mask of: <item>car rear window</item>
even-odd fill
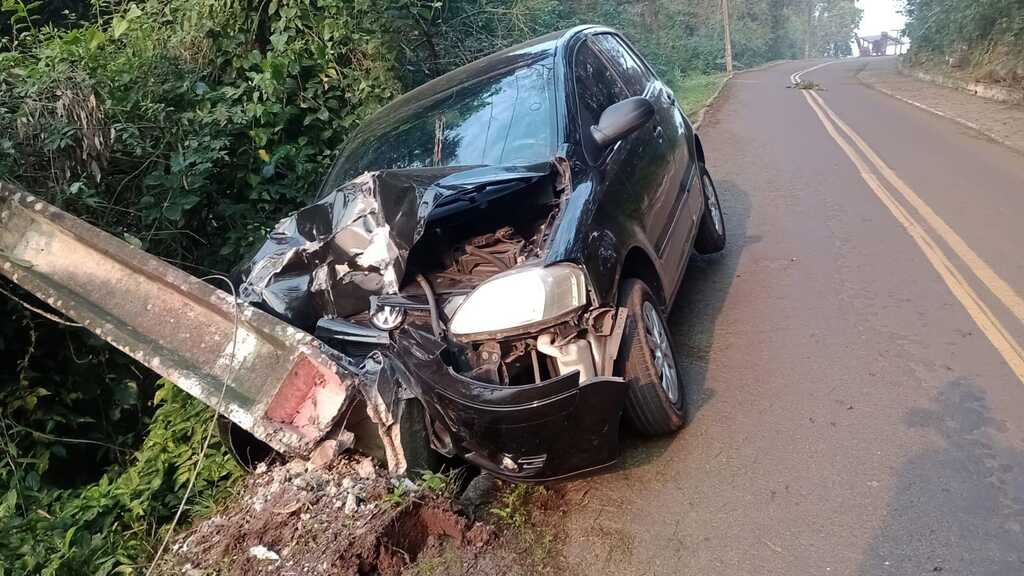
[[[325,189],[331,189],[366,171],[376,170],[448,166],[529,164],[550,160],[556,152],[553,89],[553,63],[550,58],[530,65],[503,71],[483,79],[448,90],[431,98],[429,102],[402,117],[375,122],[369,131],[357,134],[345,148],[325,184]]]

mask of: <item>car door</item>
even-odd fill
[[[694,210],[686,185],[692,169],[688,147],[687,128],[672,93],[620,36],[608,33],[594,35],[593,42],[612,65],[613,70],[622,80],[630,96],[644,96],[655,105],[656,113],[647,154],[653,155],[647,162],[649,171],[633,174],[635,181],[647,191],[649,207],[645,212],[645,227],[653,247],[661,260],[668,290],[674,288],[679,278],[694,227],[693,222]]]
[[[696,163],[689,145],[692,139],[691,129],[672,96],[671,105],[664,108],[666,131],[671,133],[676,142],[673,152],[673,174],[678,175],[678,180],[673,180],[676,192],[671,211],[673,218],[663,236],[659,254],[663,262],[664,274],[667,282],[668,298],[673,299],[689,258],[689,253],[698,230],[698,223],[703,209],[704,199]],[[671,96],[671,91],[666,88],[666,92]]]
[[[656,118],[636,132],[607,148],[601,148],[594,143],[589,131],[590,127],[597,124],[601,114],[607,107],[630,97],[629,91],[618,74],[614,70],[610,59],[594,42],[594,37],[588,37],[579,43],[574,52],[572,63],[574,87],[579,120],[580,141],[593,174],[600,180],[600,185],[605,191],[602,198],[602,210],[607,210],[619,217],[643,223],[646,234],[653,241],[660,226],[653,205],[657,187],[655,175],[661,172],[664,155],[659,149],[657,138],[660,131]]]

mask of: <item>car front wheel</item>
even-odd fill
[[[627,380],[628,386],[626,413],[628,420],[638,432],[647,435],[661,435],[677,430],[685,424],[685,399],[664,315],[659,310],[650,290],[644,282],[636,279],[628,279],[623,282],[620,293],[620,304],[629,310],[621,349],[618,360],[617,372]]]

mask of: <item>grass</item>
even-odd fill
[[[669,84],[673,91],[684,112],[688,117],[692,118],[702,109],[707,106],[712,98],[728,78],[728,74],[724,73],[696,73],[676,76]]]
[[[532,485],[516,484],[508,488],[502,496],[499,503],[490,510],[503,524],[517,530],[523,530],[527,524],[528,516],[528,498],[538,488]]]
[[[531,521],[531,497],[545,494],[544,488],[532,485],[518,484],[509,487],[502,496],[496,506],[489,511],[508,529],[512,531],[513,539],[535,565],[541,565],[551,556],[554,545],[554,538],[543,528]]]

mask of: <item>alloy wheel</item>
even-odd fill
[[[703,180],[707,207],[711,214],[713,224],[717,233],[721,234],[724,229],[724,224],[720,204],[715,190],[709,178],[705,176]]]
[[[671,402],[677,405],[680,395],[677,372],[667,329],[661,316],[649,301],[644,301],[643,306],[644,326],[649,347],[653,357],[661,386]]]

